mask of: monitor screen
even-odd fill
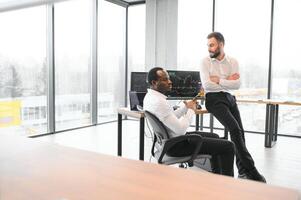
[[[140,108],[143,108],[143,101],[146,94],[146,92],[139,92],[133,91],[129,91],[130,107],[131,110],[135,110],[136,112],[138,110],[138,106],[140,106]]]
[[[142,92],[147,92],[148,85],[147,82],[147,72],[131,72],[131,89],[130,89],[131,91]]]
[[[201,86],[200,74],[199,71],[185,71],[171,70],[167,70],[168,73],[172,82],[172,89],[168,95],[168,97],[180,97],[194,97],[200,92]]]

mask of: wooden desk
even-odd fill
[[[37,139],[27,139],[5,138],[0,137],[0,200],[86,200],[112,199],[133,200],[149,200],[158,199],[162,200],[177,199],[203,199],[214,200],[218,199],[229,200],[267,200],[271,199],[276,200],[296,200],[301,198],[296,190],[272,186],[256,182],[236,179],[212,174],[204,172],[188,170],[127,159],[119,157],[105,155],[47,143],[35,141]]]
[[[195,112],[196,116],[196,123],[195,121],[196,125],[196,131],[200,130],[200,127],[202,130],[203,124],[203,119],[200,120],[200,115],[202,118],[203,114],[207,114],[209,113],[206,109],[202,108],[203,109],[198,110]],[[200,123],[201,121],[201,125]]]
[[[128,108],[122,107],[124,108],[119,108],[117,109],[118,115],[118,135],[117,140],[118,138],[117,145],[117,152],[118,156],[122,156],[122,117],[123,115],[139,119],[140,123],[139,134],[139,160],[144,160],[144,128],[145,124],[144,113],[139,111],[132,111]]]
[[[265,147],[271,148],[276,142],[277,141],[278,127],[278,121],[279,105],[280,105],[301,106],[301,102],[287,101],[282,101],[271,99],[259,99],[261,100],[255,99],[237,99],[237,102],[242,103],[251,103],[262,104],[266,104],[266,116],[267,118],[265,126]]]
[[[265,104],[282,105],[301,106],[301,102],[293,101],[285,101],[270,99],[237,99],[237,102],[250,103]]]

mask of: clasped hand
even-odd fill
[[[188,101],[184,101],[184,103],[188,109],[191,109],[195,111],[197,108],[197,104],[198,104],[197,100],[192,100]]]

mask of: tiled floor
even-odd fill
[[[258,169],[266,178],[269,184],[298,189],[301,192],[301,139],[284,137],[278,137],[278,143],[272,148],[264,148],[264,135],[246,133],[246,139],[248,148],[256,163]],[[112,155],[117,155],[117,123],[111,123],[107,124],[60,133],[53,135],[46,136],[35,138],[35,140],[39,140],[48,141],[66,146]],[[139,145],[138,141],[139,129],[139,122],[132,120],[123,121],[123,157],[134,159],[138,159]],[[149,162],[150,158],[151,140],[150,135],[147,131],[145,139],[145,161]]]

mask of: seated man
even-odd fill
[[[185,101],[183,106],[174,111],[166,99],[165,93],[171,90],[172,86],[172,83],[167,72],[162,68],[157,67],[150,70],[148,74],[148,83],[150,84],[150,88],[147,93],[144,99],[144,109],[155,115],[167,128],[170,137],[174,137],[186,134],[187,127],[189,127],[196,109],[197,104],[195,100]],[[232,142],[218,138],[218,135],[210,133],[192,132],[197,133],[203,136],[203,143],[199,154],[208,154],[212,156],[211,163],[213,172],[229,176],[233,176],[234,149],[234,145]],[[195,145],[190,141],[184,141],[172,147],[168,154],[172,156],[183,156],[192,154]]]

